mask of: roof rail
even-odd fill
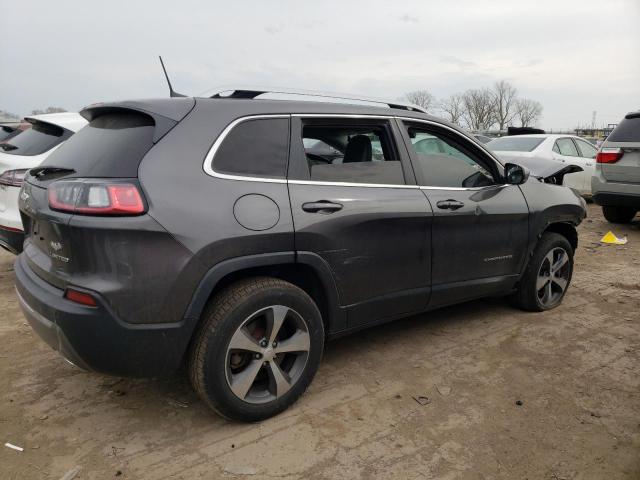
[[[259,87],[237,86],[226,86],[214,88],[204,92],[198,96],[210,98],[253,99],[261,95],[267,94],[276,95],[306,97],[316,97],[315,101],[330,101],[341,100],[344,102],[333,102],[336,103],[351,103],[355,102],[366,105],[375,106],[384,106],[390,108],[427,113],[425,109],[417,105],[400,101],[392,101],[371,97],[365,97],[339,93],[317,92],[316,91],[269,87],[263,88]],[[274,98],[280,100],[300,100],[313,101],[315,99],[295,98]]]

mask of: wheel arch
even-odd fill
[[[307,293],[314,301],[321,312],[326,334],[346,328],[346,315],[340,307],[338,293],[331,271],[326,263],[317,255],[310,252],[279,252],[274,253],[254,255],[229,259],[214,266],[205,274],[197,287],[185,314],[185,319],[190,320],[194,330],[206,305],[213,296],[225,287],[242,279],[259,276],[268,276],[284,280],[297,286]]]
[[[559,234],[565,237],[569,242],[575,252],[578,246],[578,235],[576,227],[572,224],[568,222],[557,222],[548,224],[541,234],[543,234],[547,232],[551,232]]]

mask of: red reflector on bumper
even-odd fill
[[[93,296],[89,294],[71,289],[67,289],[65,292],[64,297],[73,302],[88,306],[95,307],[97,306],[97,303]]]

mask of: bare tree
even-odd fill
[[[439,109],[445,114],[445,118],[452,123],[460,124],[464,111],[463,94],[453,94],[447,98],[442,100],[439,104]]]
[[[417,90],[405,94],[404,98],[409,102],[419,106],[423,108],[427,111],[431,110],[435,107],[436,101],[434,96],[426,90]]]
[[[501,131],[513,121],[517,112],[517,89],[504,79],[495,83],[493,89],[495,120],[498,126]]]
[[[536,125],[543,111],[543,107],[541,103],[537,101],[526,99],[522,99],[517,101],[516,107],[517,115],[522,127],[531,127]]]
[[[475,131],[487,131],[495,122],[495,116],[494,99],[492,91],[486,88],[480,89],[471,89],[466,91],[462,96],[462,101],[464,109],[462,117],[470,130]]]
[[[9,112],[1,110],[0,111],[0,118],[2,118],[10,120],[18,120],[20,117],[16,114]]]

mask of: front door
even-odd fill
[[[430,247],[432,212],[425,197],[416,185],[405,150],[399,149],[396,141],[399,132],[391,119],[364,117],[315,118],[311,115],[292,118],[291,150],[288,181],[295,232],[295,248],[299,255],[308,254],[319,256],[331,269],[338,289],[340,303],[347,311],[348,327],[377,322],[424,309],[429,301]]]
[[[434,213],[432,232],[432,298],[430,306],[440,306],[503,291],[514,284],[524,264],[527,248],[529,210],[519,186],[503,184],[499,165],[482,149],[469,139],[452,129],[427,122],[401,121],[402,129],[421,190],[427,196]]]

